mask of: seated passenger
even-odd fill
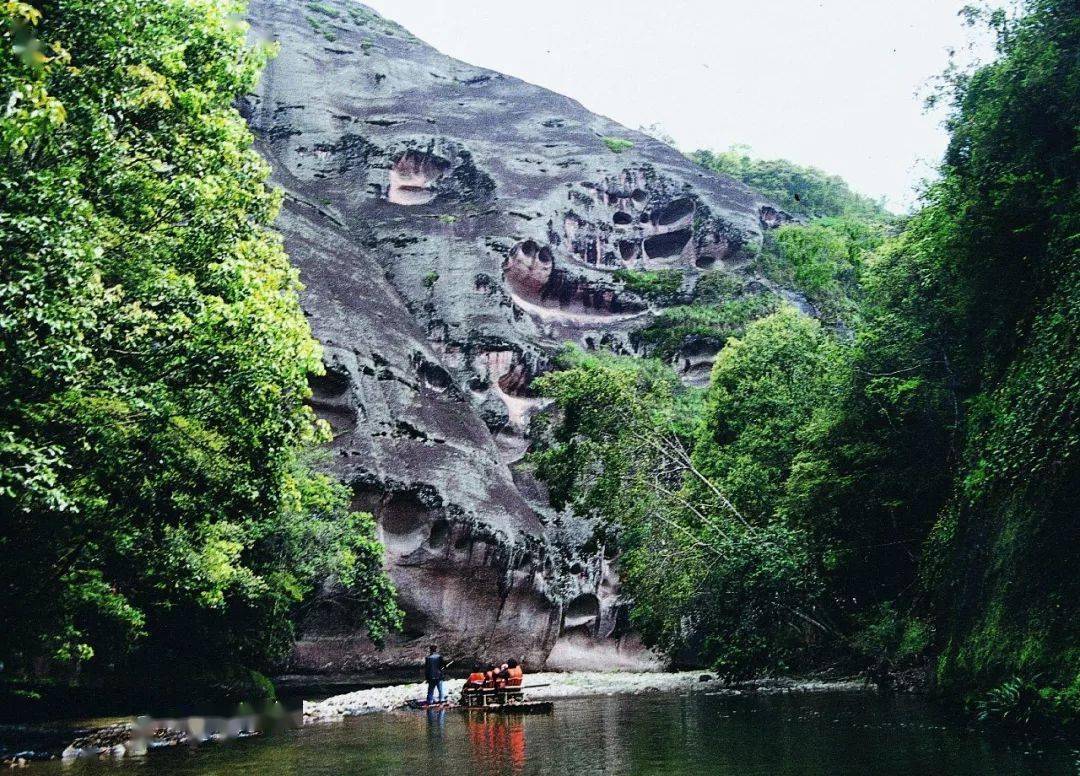
[[[485,680],[483,686],[486,689],[494,689],[496,685],[496,680],[497,674],[496,667],[492,664],[488,664],[484,674]]]
[[[504,672],[505,682],[505,687],[521,687],[523,676],[523,670],[515,659],[511,659],[507,661],[507,667]]]
[[[484,668],[481,663],[477,662],[473,665],[472,671],[466,680],[463,690],[468,691],[476,690],[483,687],[485,680]]]

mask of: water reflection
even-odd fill
[[[426,709],[427,727],[427,738],[429,748],[435,756],[441,759],[440,755],[444,755],[446,750],[445,739],[445,722],[446,709],[441,708],[439,709]]]
[[[474,762],[485,764],[488,772],[501,772],[520,773],[524,768],[526,759],[525,728],[521,715],[497,714],[489,714],[468,712],[466,718],[466,728]]]
[[[635,776],[642,774],[673,776],[906,776],[917,774],[1036,776],[1076,772],[1075,755],[1066,747],[1034,747],[969,731],[921,699],[858,694],[765,697],[680,696],[617,697],[558,701],[552,714],[519,716],[440,709],[369,715],[285,731],[264,738],[234,739],[197,747],[182,747],[119,760],[55,762],[34,766],[33,772],[44,776],[133,776],[139,771],[157,776],[359,776],[369,774],[384,776],[522,776]]]

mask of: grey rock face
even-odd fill
[[[629,633],[615,569],[586,522],[552,513],[542,487],[521,463],[529,417],[543,408],[528,386],[565,341],[631,351],[628,334],[649,322],[656,309],[614,280],[616,269],[680,269],[686,290],[705,272],[737,272],[761,243],[761,231],[784,220],[775,207],[741,185],[698,168],[670,147],[586,110],[573,100],[518,80],[447,58],[363,6],[346,0],[253,0],[249,13],[255,35],[281,44],[258,89],[243,106],[286,201],[279,225],[306,288],[303,299],[314,333],[325,344],[327,375],[314,383],[313,405],[334,427],[332,470],[353,486],[357,507],[374,512],[407,617],[405,633],[380,652],[358,634],[345,597],[329,582],[293,656],[291,671],[332,673],[418,661],[430,636],[440,639],[445,654],[517,656],[533,666],[645,665],[653,660]],[[694,354],[696,372],[704,372],[713,353]]]

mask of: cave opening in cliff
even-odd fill
[[[409,206],[425,204],[434,199],[436,195],[435,184],[448,173],[451,167],[451,162],[444,158],[431,153],[410,149],[396,161],[390,171],[390,183],[388,199],[392,203]]]
[[[618,211],[613,216],[613,223],[616,225],[629,225],[634,220],[631,214],[624,211]]]
[[[716,257],[708,254],[702,254],[697,257],[695,261],[696,266],[701,269],[707,269],[713,266],[716,261]]]
[[[415,494],[409,492],[393,493],[384,498],[383,502],[380,506],[378,512],[379,521],[385,533],[397,536],[404,536],[415,533],[421,529],[428,523],[430,512],[428,508]]]
[[[402,635],[409,639],[415,639],[422,638],[430,634],[433,629],[433,624],[429,616],[419,609],[409,606],[403,606],[404,616],[401,629]]]
[[[530,239],[517,244],[511,251],[504,263],[505,278],[512,291],[527,298],[534,298],[538,297],[550,278],[554,261],[550,249],[546,247],[542,248],[538,243]]]
[[[347,369],[336,364],[326,366],[325,375],[309,375],[308,382],[314,396],[322,398],[338,397],[346,393],[351,385],[351,377]]]
[[[524,397],[531,396],[529,385],[531,377],[528,367],[524,363],[516,362],[498,378],[497,385],[507,396]]]
[[[593,624],[598,620],[600,612],[600,602],[598,597],[590,592],[576,597],[569,602],[564,611],[564,620],[563,627],[564,631],[579,627]]]
[[[643,249],[647,258],[654,259],[665,259],[679,257],[691,238],[691,232],[688,228],[653,236],[643,240]]]
[[[424,359],[420,364],[417,371],[426,386],[437,393],[442,393],[449,389],[453,381],[451,376],[445,368]]]
[[[450,523],[445,519],[438,519],[432,523],[430,531],[428,543],[430,547],[437,549],[446,545],[450,532]]]
[[[645,191],[641,189],[634,189],[631,194],[631,198],[635,203],[640,204],[644,203],[647,199],[647,195]]]
[[[688,218],[693,214],[695,209],[694,203],[690,198],[684,197],[672,201],[661,208],[656,214],[656,223],[661,226],[669,226],[680,222]]]

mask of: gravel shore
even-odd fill
[[[524,684],[529,700],[554,700],[563,698],[630,694],[637,695],[664,692],[702,691],[727,694],[844,691],[865,689],[865,682],[855,680],[827,681],[783,679],[761,680],[734,685],[722,681],[711,675],[694,672],[665,673],[647,672],[570,672],[526,674]],[[304,721],[318,721],[400,708],[410,700],[425,698],[427,689],[424,682],[356,691],[336,696],[317,702],[304,701],[303,706]],[[457,700],[464,680],[447,680],[446,685],[447,695],[452,700]],[[530,685],[547,685],[529,690]]]

